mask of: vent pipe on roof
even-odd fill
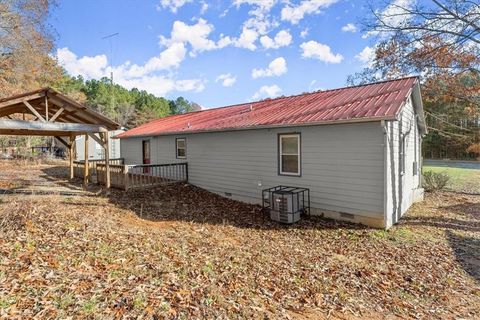
[[[253,105],[250,105],[250,111],[253,111]]]

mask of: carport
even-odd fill
[[[73,161],[76,135],[85,135],[85,155],[88,155],[89,138],[93,139],[103,147],[105,151],[106,181],[106,187],[110,189],[109,150],[108,131],[120,129],[120,125],[113,121],[51,88],[43,88],[38,90],[0,99],[0,135],[49,136],[53,136],[69,150],[70,174],[70,179],[74,178]],[[84,177],[84,186],[88,184],[88,156],[85,156]]]

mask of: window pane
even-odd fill
[[[298,162],[298,156],[296,155],[282,155],[282,169],[281,171],[285,173],[299,173]]]
[[[185,149],[177,149],[177,156],[180,157],[185,157]]]
[[[180,140],[177,140],[177,147],[180,148],[184,148],[185,146],[185,140],[181,139],[183,140],[178,139]]]
[[[283,137],[281,138],[282,148],[282,153],[285,154],[297,154],[298,152],[298,137]]]

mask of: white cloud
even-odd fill
[[[281,93],[282,89],[277,85],[265,86],[267,85],[263,86],[256,92],[254,94],[252,97],[252,100],[257,100],[263,98],[272,98],[277,96]]]
[[[175,21],[172,27],[170,38],[167,38],[163,36],[160,37],[160,43],[166,46],[169,46],[175,43],[189,43],[192,48],[194,55],[198,52],[212,50],[217,48],[216,43],[212,40],[208,38],[210,34],[214,29],[213,25],[209,24],[206,20],[200,18],[197,23],[192,25],[188,25],[181,21]]]
[[[257,40],[258,36],[254,30],[252,34],[249,29],[244,31],[239,39],[233,39],[222,34],[217,42],[209,38],[210,34],[214,31],[214,26],[210,24],[204,19],[200,18],[195,24],[190,25],[178,20],[173,23],[170,38],[164,36],[160,36],[160,44],[169,47],[173,46],[175,44],[181,44],[184,46],[190,45],[191,49],[189,55],[193,57],[197,55],[200,52],[220,49],[230,45],[234,45],[238,47],[243,47],[252,50],[256,50],[255,41]]]
[[[357,27],[353,24],[351,23],[349,23],[347,24],[340,29],[344,32],[351,32],[353,33],[357,31]]]
[[[310,58],[317,59],[324,62],[329,63],[339,63],[343,60],[343,56],[340,54],[336,54],[332,53],[331,48],[327,45],[319,43],[315,41],[311,40],[312,41],[305,42],[300,45],[301,49],[303,50],[302,57],[306,58]]]
[[[362,51],[355,56],[355,58],[366,65],[370,65],[375,57],[375,48],[372,48],[368,46],[366,46]]]
[[[283,57],[279,57],[270,62],[267,68],[263,69],[253,69],[252,72],[252,78],[266,77],[279,76],[287,72],[287,68],[286,61]]]
[[[409,17],[414,17],[409,14],[409,11],[412,7],[415,4],[416,0],[394,0],[382,10],[377,10],[376,15],[383,21],[390,26],[399,27],[409,21]],[[370,31],[361,36],[363,38],[367,38],[371,36],[375,36],[379,35],[379,32],[374,31]]]
[[[276,49],[281,47],[290,45],[292,38],[291,34],[286,30],[280,30],[273,39],[266,35],[265,35],[260,38],[260,42],[263,46],[264,48],[269,49],[271,48]]]
[[[128,61],[121,65],[111,69],[118,75],[123,76],[127,78],[137,77],[141,77],[146,75],[157,71],[166,70],[179,67],[182,61],[185,59],[186,49],[183,43],[173,43],[158,55],[158,56],[150,58],[145,64],[140,66],[136,64],[132,64]]]
[[[161,0],[159,5],[157,5],[157,10],[159,10],[169,8],[172,13],[176,13],[178,10],[180,8],[186,4],[191,2],[194,0]]]
[[[381,14],[382,18],[387,20],[386,23],[396,26],[400,26],[401,24],[406,22],[405,17],[409,15],[408,12],[412,7],[417,0],[394,0],[385,8]]]
[[[177,80],[169,78],[165,76],[146,76],[141,78],[127,79],[117,79],[115,82],[120,84],[125,87],[129,89],[133,88],[137,88],[141,90],[144,90],[157,96],[164,96],[169,93],[173,91],[177,91],[181,92],[190,91],[199,92],[205,90],[205,81],[201,79],[191,79]]]
[[[223,48],[234,43],[234,39],[233,41],[229,36],[225,36],[222,34],[221,33],[219,41],[217,43],[217,48]]]
[[[247,5],[252,7],[248,12],[249,18],[243,22],[242,27],[242,34],[247,30],[251,30],[256,32],[257,36],[255,42],[259,36],[265,35],[280,24],[276,20],[271,17],[270,12],[273,7],[278,3],[278,0],[234,0],[233,4],[238,8],[243,5]],[[249,45],[247,48],[254,50],[253,45]]]
[[[180,63],[184,60],[186,50],[183,43],[174,43],[162,52],[160,54],[158,57],[151,58],[145,65],[145,68],[147,73],[155,71],[160,70],[168,69],[174,67],[179,67]]]
[[[223,18],[228,14],[229,10],[228,8],[224,10],[219,16],[219,18]]]
[[[205,82],[207,81],[200,79],[185,79],[181,80],[176,80],[175,83],[175,90],[178,91],[191,91],[200,92],[204,90],[205,88]]]
[[[80,58],[67,48],[63,48],[57,49],[56,56],[59,63],[69,74],[82,76],[86,79],[98,79],[102,77],[109,76],[111,70],[114,72],[114,82],[131,89],[135,87],[139,89],[147,91],[158,96],[163,96],[172,91],[190,91],[199,92],[204,90],[206,81],[202,79],[182,79],[178,80],[167,76],[158,74],[158,71],[165,70],[180,64],[185,54],[185,50],[182,43],[176,43],[171,46],[162,52],[159,56],[151,58],[143,65],[132,64],[128,61],[119,66],[112,67],[108,65],[108,61],[106,55],[99,55],[91,57],[85,56]]]
[[[87,78],[100,78],[105,75],[102,70],[106,68],[108,64],[107,58],[104,54],[91,57],[86,56],[79,58],[72,52],[67,48],[59,48],[56,53],[56,57],[60,65],[64,67],[68,72],[74,75],[81,75]]]
[[[236,77],[231,75],[232,74],[228,73],[226,74],[222,74],[217,77],[215,81],[216,82],[217,82],[221,81],[223,86],[225,87],[229,87],[233,85],[236,81]]]
[[[309,85],[309,91],[315,91],[324,90],[324,88],[322,87],[317,85],[317,80],[312,80]]]
[[[245,48],[253,51],[257,48],[256,47],[255,43],[259,36],[258,32],[256,30],[243,27],[242,33],[238,39],[233,40],[233,44],[234,43],[236,47]]]
[[[202,15],[207,11],[209,7],[208,3],[207,3],[204,1],[199,2],[201,3],[200,15]]]
[[[164,96],[174,91],[181,92],[191,91],[196,92],[200,92],[204,90],[206,81],[202,79],[185,79],[177,80],[164,76],[147,76],[142,78],[130,79],[117,79],[116,83],[120,84],[128,89],[137,88],[141,90],[144,90],[157,96]]]
[[[270,11],[273,6],[277,3],[277,0],[233,0],[233,4],[238,7],[242,5],[243,4],[247,4],[252,6],[256,6],[260,9],[258,10],[266,11],[266,12]]]
[[[301,38],[305,38],[309,33],[309,28],[307,27],[300,32],[300,36]]]
[[[293,24],[297,24],[303,19],[305,15],[310,14],[315,14],[320,13],[320,8],[326,8],[333,4],[339,0],[304,0],[298,6],[293,6],[289,4],[281,10],[281,19],[289,22]]]

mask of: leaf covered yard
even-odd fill
[[[387,232],[335,221],[312,218],[291,226],[280,225],[263,218],[259,207],[238,203],[183,183],[158,188],[125,192],[113,190],[108,194],[61,195],[57,194],[37,195],[15,194],[1,196],[0,208],[0,317],[53,319],[66,317],[111,319],[134,318],[221,318],[317,319],[328,318],[350,319],[363,318],[475,318],[480,316],[480,196],[449,193],[428,194],[425,202],[414,205],[402,223]],[[65,174],[63,167],[38,165],[28,171],[31,179]],[[21,168],[2,164],[2,189],[8,178],[27,173]]]

